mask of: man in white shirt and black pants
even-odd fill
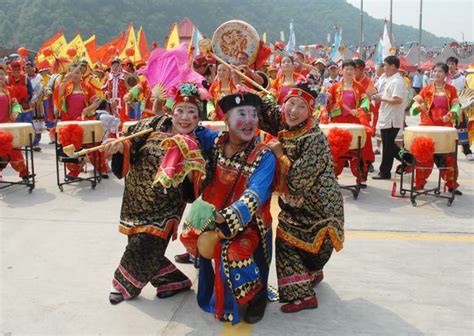
[[[395,142],[396,137],[400,129],[403,129],[405,108],[407,104],[407,87],[404,80],[398,71],[401,62],[397,56],[389,56],[384,59],[385,79],[383,90],[378,94],[372,97],[374,101],[381,102],[379,113],[379,117],[377,127],[380,129],[383,149],[382,154],[382,160],[378,175],[371,177],[378,180],[391,179],[391,171],[393,164],[394,158],[400,159],[398,153],[400,149]]]

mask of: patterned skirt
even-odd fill
[[[139,295],[143,287],[149,282],[157,289],[157,293],[176,290],[191,287],[192,283],[190,279],[178,269],[165,256],[165,251],[169,241],[146,233],[140,233],[128,236],[128,244],[122,258],[119,266],[115,272],[113,282],[113,286],[117,291],[121,293],[126,300],[133,298]]]

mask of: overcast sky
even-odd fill
[[[470,41],[474,41],[473,8],[473,0],[423,0],[423,15],[422,24],[424,29],[438,36],[455,38],[456,40],[461,41],[464,33],[464,40]],[[393,24],[402,24],[418,28],[419,26],[419,16],[420,0],[393,0]],[[389,19],[390,15],[390,0],[363,0],[363,10],[371,16],[380,19]],[[361,0],[345,0],[349,3],[360,9]]]

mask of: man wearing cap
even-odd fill
[[[336,62],[330,61],[328,65],[328,77],[324,79],[323,84],[324,91],[326,91],[334,84],[340,81],[342,79],[339,75],[339,68]]]
[[[207,176],[202,186],[202,203],[214,210],[216,227],[222,239],[214,249],[214,262],[216,271],[214,271],[211,260],[201,257],[199,273],[198,304],[204,310],[213,314],[222,321],[230,321],[234,324],[240,321],[239,304],[249,303],[243,319],[248,323],[256,323],[263,318],[267,300],[266,293],[271,255],[272,234],[270,209],[271,187],[275,170],[276,159],[270,150],[264,145],[256,140],[255,133],[258,126],[257,110],[262,102],[258,96],[250,93],[226,95],[218,103],[225,115],[225,122],[229,130],[228,132],[213,131],[202,127],[196,130],[202,149],[208,156],[208,167]]]

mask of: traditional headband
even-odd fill
[[[315,109],[315,99],[312,95],[305,91],[301,89],[297,88],[291,88],[289,92],[285,97],[284,102],[286,102],[289,98],[294,97],[298,97],[302,98],[305,102],[311,114]]]
[[[200,102],[199,98],[195,96],[191,96],[183,95],[178,94],[175,99],[174,102],[173,107],[180,103],[184,102],[191,103],[197,106]]]

